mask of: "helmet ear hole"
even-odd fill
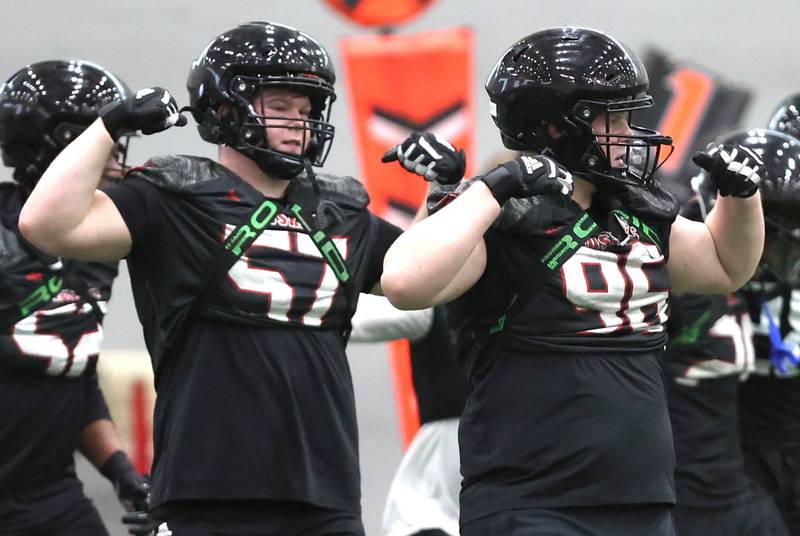
[[[52,137],[57,146],[61,148],[65,147],[81,134],[83,127],[69,123],[63,122],[57,125],[53,130]]]

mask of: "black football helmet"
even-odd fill
[[[329,121],[332,104],[336,97],[334,90],[335,75],[329,55],[321,45],[310,36],[291,27],[269,22],[250,22],[225,32],[212,40],[192,66],[187,83],[192,111],[202,138],[211,143],[229,145],[252,159],[269,175],[283,179],[290,179],[299,174],[307,165],[322,166],[327,156],[335,131]],[[287,88],[309,96],[312,104],[309,116],[301,126],[287,118],[262,116],[256,113],[253,103],[264,87]],[[283,152],[269,146],[266,128],[283,128],[302,129],[304,154],[299,155]],[[265,126],[266,120],[286,120],[287,127]]]
[[[645,68],[637,56],[623,44],[602,32],[578,27],[562,27],[540,31],[523,38],[504,53],[488,78],[486,88],[490,98],[492,115],[507,149],[522,151],[531,150],[550,153],[573,173],[601,186],[620,182],[636,186],[647,185],[654,173],[672,151],[671,138],[629,123],[633,111],[653,106],[653,98],[646,94],[649,82]],[[625,111],[630,127],[629,134],[610,134],[609,113]],[[624,147],[624,162],[610,162],[611,147]],[[592,122],[604,111],[606,119],[605,132],[592,130]],[[669,146],[669,152],[661,151]]]
[[[768,126],[769,129],[787,134],[795,138],[800,139],[800,93],[796,93],[784,99],[774,111],[771,116]]]
[[[764,250],[756,278],[771,277],[778,281],[796,288],[800,288],[800,141],[782,132],[763,129],[736,131],[717,140],[714,144],[736,144],[749,148],[762,158],[764,165],[758,172],[760,176],[760,191],[764,214],[766,230]],[[716,193],[711,187],[708,172],[702,171],[692,179],[692,187],[697,195],[691,202],[697,203],[704,218],[710,210],[716,199]]]
[[[99,109],[110,102],[123,99],[131,94],[128,87],[110,71],[96,64],[79,60],[64,61],[52,60],[31,64],[14,73],[0,88],[0,151],[5,165],[14,168],[14,179],[28,189],[32,188],[58,153],[97,118]],[[118,147],[117,157],[123,169],[127,149],[127,140]]]

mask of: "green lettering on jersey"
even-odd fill
[[[676,344],[689,345],[694,344],[698,341],[702,327],[709,319],[711,315],[711,311],[705,311],[700,317],[691,324],[683,328],[672,340],[672,344]]]
[[[278,211],[277,205],[271,200],[265,200],[255,210],[251,215],[248,222],[241,225],[232,232],[230,234],[224,244],[224,248],[230,251],[235,255],[240,256],[243,252],[259,234],[255,231],[260,231],[269,225],[276,215]]]
[[[491,334],[503,331],[507,315],[505,315],[505,314],[498,318],[496,325],[490,327],[489,332]]]
[[[635,227],[641,231],[656,245],[660,245],[660,241],[658,235],[651,227],[637,217],[632,215],[630,215],[620,209],[615,209],[611,212],[617,215],[629,222]]]
[[[26,317],[41,306],[50,302],[60,291],[63,287],[63,280],[58,276],[54,275],[45,283],[36,288],[35,290],[19,303],[18,306],[23,317]]]
[[[573,231],[577,237],[582,239],[587,237],[596,227],[596,222],[589,220],[592,223],[585,229],[582,227],[584,223],[589,217],[588,213],[584,213],[573,226]]]
[[[269,200],[264,200],[260,206],[251,214],[250,222],[256,230],[260,230],[267,226],[277,214],[278,208],[275,203]],[[269,212],[261,219],[261,215],[265,210],[266,208]]]
[[[545,255],[542,260],[550,270],[554,270],[561,266],[564,262],[559,262],[566,253],[577,248],[579,244],[572,235],[568,233],[560,237],[558,241]]]
[[[313,232],[311,225],[303,218],[301,206],[295,203],[290,209],[306,232],[308,232],[317,248],[333,271],[338,280],[343,283],[349,280],[350,277],[347,265],[337,247],[324,231],[320,230]]]

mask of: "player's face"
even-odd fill
[[[270,147],[281,152],[298,155],[303,153],[309,142],[309,132],[306,121],[311,113],[311,101],[309,97],[292,90],[281,88],[263,88],[257,92],[253,99],[252,105],[256,114],[262,117],[262,121],[267,128],[267,140]]]
[[[625,143],[625,139],[616,137],[617,136],[629,136],[633,133],[630,127],[628,112],[600,112],[595,118],[591,125],[597,141],[609,160],[612,168],[626,168],[626,147],[623,145],[609,145],[615,143]]]
[[[127,150],[127,140],[118,142],[115,148],[110,155],[103,172],[103,175],[101,179],[101,186],[105,185],[111,182],[115,182],[123,178],[126,169],[123,164],[125,159],[124,157]]]
[[[784,283],[795,289],[800,288],[800,248],[798,244],[800,240],[800,231],[793,231],[794,239],[772,230],[768,229],[765,241],[761,264],[766,267]]]

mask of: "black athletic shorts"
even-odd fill
[[[743,449],[747,471],[755,481],[771,494],[787,526],[792,534],[800,534],[800,447],[796,446],[784,447],[764,447],[744,444]]]
[[[673,515],[678,534],[682,536],[789,536],[790,534],[772,498],[763,491],[749,499],[748,501],[724,508],[699,507],[676,505]]]
[[[151,515],[157,523],[156,534],[169,534],[175,536],[250,536],[257,534],[261,536],[364,536],[364,530],[359,513],[337,511],[319,507],[306,503],[285,501],[194,501],[185,500],[168,502],[154,509]]]
[[[522,509],[500,512],[469,522],[461,527],[460,536],[481,536],[493,535],[501,536],[632,536],[636,535],[659,536],[675,536],[676,530],[672,519],[670,505],[624,505],[619,506],[575,507],[544,509]]]
[[[21,486],[7,494],[0,496],[0,536],[108,536],[108,532],[92,502],[84,495],[82,483],[73,475],[50,482],[27,486]]]

